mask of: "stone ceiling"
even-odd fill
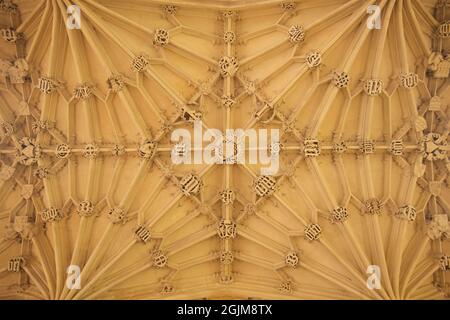
[[[180,299],[219,298],[332,299],[442,299],[450,295],[449,161],[447,140],[449,132],[450,1],[416,0],[183,1],[117,0],[0,0],[0,299]],[[281,167],[276,176],[261,176],[258,164],[173,165],[171,134],[177,128],[191,129],[200,118],[205,128],[278,128],[281,133],[280,153]],[[77,5],[81,13],[80,29],[67,28],[67,6]],[[372,289],[366,285],[371,265],[380,269],[381,287]],[[380,8],[380,28],[368,23],[376,14],[367,8]],[[78,288],[68,286],[75,268],[81,271]]]

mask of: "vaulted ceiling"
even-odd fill
[[[337,0],[259,1],[41,0],[0,0],[0,136],[0,299],[158,299],[197,298],[354,299],[442,299],[450,295],[449,161],[447,140],[449,131],[450,1],[440,0]],[[178,128],[191,129],[195,119],[201,119],[205,128],[275,128],[281,131],[281,168],[276,176],[261,176],[258,164],[172,164],[170,132]],[[66,27],[68,5],[77,5],[81,13],[80,29]],[[381,287],[372,289],[367,286],[371,265],[380,269]],[[80,288],[70,288],[67,284],[73,266],[80,267]],[[380,11],[380,29],[376,24],[377,7]]]

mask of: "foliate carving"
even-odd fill
[[[402,87],[408,89],[416,87],[418,83],[419,79],[418,75],[414,73],[406,73],[400,75],[400,83]]]
[[[21,33],[17,33],[15,29],[11,28],[2,28],[4,29],[0,29],[0,34],[3,39],[8,42],[13,43],[23,38],[23,36]]]
[[[107,214],[108,219],[112,222],[110,223],[117,224],[122,223],[123,225],[126,221],[126,214],[125,210],[119,207],[113,207],[115,208],[110,208]]]
[[[152,265],[153,266],[158,268],[162,268],[166,266],[168,261],[168,259],[166,255],[161,250],[157,250],[152,252],[151,251]]]
[[[99,148],[94,144],[86,144],[83,151],[83,156],[88,159],[93,159],[97,157],[99,150]]]
[[[37,161],[41,156],[41,147],[36,143],[34,139],[26,137],[20,139],[18,145],[17,156],[20,163],[27,166],[32,165],[37,162]]]
[[[139,157],[150,160],[151,159],[155,156],[157,149],[157,142],[146,140],[140,145],[138,149],[138,153]]]
[[[445,214],[436,214],[429,223],[428,226],[427,235],[433,240],[439,239],[443,236],[447,237],[450,233],[450,225],[448,220],[448,216]]]
[[[172,123],[168,122],[163,122],[159,130],[160,133],[165,134],[171,132],[173,130],[173,126]],[[201,117],[201,112],[196,112],[200,114]]]
[[[231,96],[225,95],[221,97],[221,102],[222,106],[226,108],[231,108],[235,103],[235,101]]]
[[[63,217],[62,213],[59,208],[49,207],[51,208],[44,209],[41,213],[41,217],[44,222],[55,222],[60,221]]]
[[[32,123],[32,129],[35,134],[37,134],[43,131],[45,131],[50,129],[54,127],[53,123],[47,121],[41,120],[37,120]]]
[[[305,37],[305,32],[303,26],[297,25],[293,25],[289,28],[288,33],[289,39],[291,43],[298,43],[304,41]]]
[[[177,7],[174,5],[164,5],[163,7],[163,11],[167,14],[175,14],[177,10]]]
[[[364,90],[367,95],[372,96],[376,96],[381,94],[383,89],[383,81],[379,79],[369,79],[364,82]]]
[[[433,52],[430,56],[428,60],[428,65],[427,74],[432,76],[432,77],[440,79],[444,79],[449,77],[450,69],[450,55],[448,54],[444,57],[443,53],[437,52]]]
[[[422,148],[424,153],[423,155],[424,159],[431,161],[432,160],[442,160],[446,158],[448,149],[447,145],[447,141],[446,137],[437,133],[429,133],[423,138]]]
[[[232,274],[221,274],[219,280],[220,284],[227,285],[232,284],[234,282],[234,278]]]
[[[56,148],[55,153],[58,158],[63,159],[69,157],[71,150],[70,146],[64,143],[59,145]]]
[[[277,182],[274,176],[262,175],[258,176],[254,182],[254,186],[253,186],[257,195],[261,197],[265,197],[270,195],[274,192],[276,191]]]
[[[0,127],[4,136],[11,136],[14,132],[15,131],[14,124],[10,122],[4,121],[3,120],[0,124]]]
[[[233,221],[224,219],[225,220],[220,221],[219,225],[217,230],[219,238],[224,239],[228,239],[237,237],[236,236],[236,225]]]
[[[150,240],[151,236],[150,230],[148,230],[145,226],[141,225],[135,229],[134,233],[136,240],[146,243]]]
[[[229,205],[233,204],[234,201],[236,196],[234,191],[230,189],[227,189],[220,192],[220,196],[222,203],[226,204],[224,205]]]
[[[33,184],[23,184],[21,187],[20,195],[23,199],[27,200],[31,198],[33,195],[35,190]]]
[[[321,227],[317,224],[310,224],[306,226],[304,231],[305,233],[305,239],[312,241],[319,239],[320,236],[322,231]]]
[[[107,79],[107,83],[109,88],[112,92],[116,92],[116,93],[122,90],[123,89],[125,84],[124,79],[122,75],[112,75]]]
[[[8,263],[8,268],[6,269],[10,272],[20,272],[23,268],[25,265],[25,261],[24,257],[20,257],[22,256],[18,257],[15,257],[10,259]]]
[[[341,71],[334,71],[333,76],[333,84],[338,88],[344,88],[348,86],[350,78],[347,72]]]
[[[82,217],[89,217],[93,215],[94,213],[94,204],[90,201],[84,200],[79,203],[77,207],[77,213]]]
[[[281,125],[281,130],[285,133],[290,133],[295,131],[296,129],[294,121],[283,121]]]
[[[285,264],[288,266],[295,268],[298,266],[299,260],[298,254],[295,252],[291,252],[287,254],[285,258]]]
[[[126,151],[125,146],[116,144],[112,148],[112,154],[115,156],[120,156],[124,154],[125,154]]]
[[[147,55],[142,54],[135,57],[132,62],[132,70],[135,72],[141,72],[146,70],[149,64],[149,59]]]
[[[438,28],[438,33],[439,37],[443,38],[447,38],[450,37],[450,21],[445,21],[440,24]]]
[[[184,120],[190,122],[194,122],[202,119],[202,113],[199,111],[192,110],[187,107],[182,107],[180,110],[180,117]]]
[[[292,293],[292,290],[291,281],[282,281],[280,285],[279,290],[280,291],[283,293],[287,293],[288,294]]]
[[[225,43],[232,43],[236,40],[236,36],[234,32],[232,31],[227,31],[226,33],[225,31],[223,38]]]
[[[213,88],[212,87],[212,83],[209,81],[202,81],[197,85],[199,94],[204,95],[204,96],[208,95],[212,92]],[[193,84],[192,84],[193,86],[195,85]]]
[[[282,2],[280,5],[282,10],[291,10],[295,9],[296,5],[295,2]]]
[[[337,154],[341,154],[345,152],[347,150],[347,146],[345,142],[341,141],[342,142],[338,142],[334,143],[333,148],[333,152]]]
[[[49,177],[50,172],[47,168],[43,167],[38,167],[34,172],[34,176],[38,178],[39,179],[45,179]]]
[[[243,211],[246,215],[251,215],[255,214],[257,209],[255,204],[253,203],[248,203],[246,204],[245,205]]]
[[[84,100],[90,98],[93,94],[93,85],[91,85],[86,83],[78,86],[74,89],[73,94],[76,99]]]
[[[21,84],[25,83],[25,80],[29,79],[29,68],[28,64],[25,59],[20,58],[20,59],[15,60],[13,64],[8,68],[7,72],[9,79],[12,84]]]
[[[343,222],[347,220],[348,216],[348,209],[345,207],[338,207],[334,209],[333,210],[331,216],[331,222],[335,223],[338,222]]]
[[[38,79],[38,83],[37,87],[42,93],[46,94],[50,94],[54,92],[60,85],[60,83],[56,80],[46,77],[43,76]]]
[[[202,185],[202,183],[200,179],[197,175],[193,174],[186,174],[180,181],[180,186],[182,193],[186,195],[187,196],[195,195],[199,192]]]
[[[245,92],[249,95],[251,95],[255,94],[256,90],[257,90],[256,85],[257,84],[253,81],[245,81],[244,84],[244,88]]]
[[[315,139],[305,139],[304,142],[304,153],[305,157],[316,157],[320,155],[320,151],[321,151],[320,147],[320,143],[319,140]]]
[[[239,69],[239,65],[238,61],[236,57],[224,56],[219,60],[219,64],[221,75],[224,77],[230,76],[230,77],[234,76],[238,69]]]
[[[227,11],[223,11],[222,14],[223,18],[227,19],[228,18],[232,18],[237,16],[237,15],[236,11],[228,10]]]
[[[440,270],[445,271],[446,271],[450,270],[450,256],[448,255],[442,255],[439,260],[439,264]]]
[[[220,255],[220,262],[225,265],[230,264],[233,262],[234,258],[233,253],[230,251],[222,251]]]
[[[157,46],[163,47],[169,44],[169,32],[166,30],[161,28],[157,28],[154,33],[153,44]]]
[[[377,214],[381,214],[382,209],[383,205],[380,200],[379,200],[375,198],[365,201],[365,212],[368,214],[372,215]]]
[[[360,152],[364,154],[373,154],[375,150],[375,147],[373,141],[369,140],[367,140],[361,142],[359,148]]]
[[[390,151],[393,155],[398,156],[402,155],[403,154],[404,146],[403,141],[400,139],[396,140],[392,140],[391,143]]]
[[[165,294],[172,293],[174,292],[174,288],[172,284],[170,283],[163,283],[160,290],[160,293]]]
[[[16,12],[18,8],[16,4],[15,4],[10,0],[0,0],[0,10],[5,11],[11,13],[12,13]]]
[[[415,221],[417,214],[416,210],[413,206],[407,205],[400,207],[399,210],[395,213],[395,217],[399,218],[400,219],[411,221]]]
[[[5,181],[6,181],[12,178],[14,174],[16,169],[14,167],[3,164],[1,167],[0,172],[0,180]]]
[[[36,169],[33,174],[36,178],[41,179],[46,179],[50,175],[50,171],[46,168],[42,167],[40,167]]]
[[[317,51],[313,51],[309,53],[308,53],[305,58],[305,61],[308,67],[309,68],[311,69],[317,67],[321,64],[322,57],[320,53]]]

